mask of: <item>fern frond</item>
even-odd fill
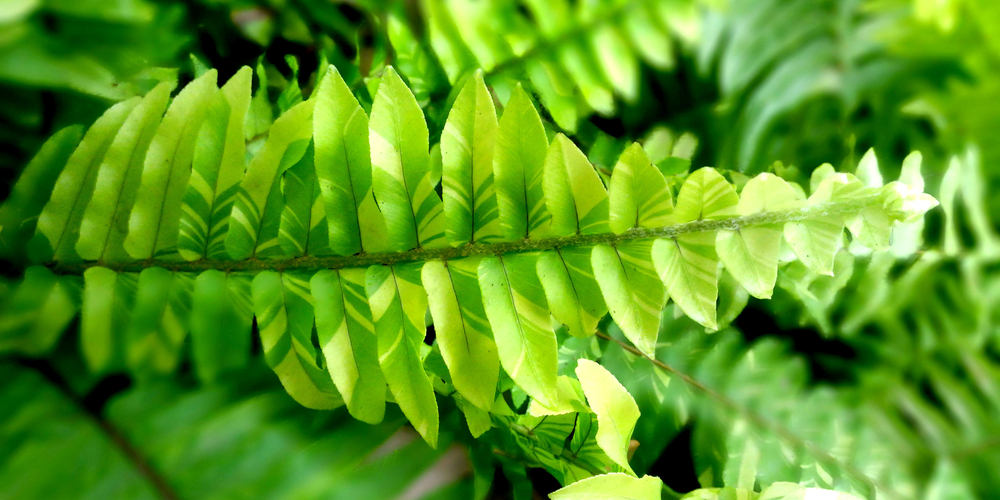
[[[901,181],[882,186],[867,166],[855,175],[827,172],[807,199],[802,189],[768,173],[749,181],[741,193],[715,169],[705,167],[689,175],[676,196],[639,146],[631,146],[611,175],[610,188],[571,141],[560,135],[549,145],[535,108],[524,91],[516,87],[498,123],[490,159],[491,107],[482,77],[472,78],[447,127],[451,136],[443,146],[446,205],[436,192],[429,167],[428,128],[413,95],[390,67],[382,78],[365,135],[364,115],[335,70],[328,70],[315,97],[291,106],[273,123],[264,146],[251,157],[239,182],[241,121],[232,109],[245,109],[250,101],[249,71],[242,71],[220,91],[211,70],[182,90],[167,109],[139,164],[131,122],[147,131],[155,94],[113,107],[88,133],[59,176],[31,244],[40,266],[30,268],[0,315],[6,325],[0,336],[9,349],[27,346],[35,353],[52,344],[71,317],[43,313],[55,301],[77,310],[79,274],[86,276],[83,309],[91,367],[109,369],[115,349],[104,345],[126,324],[124,364],[138,372],[173,370],[192,321],[200,333],[232,314],[229,336],[249,336],[248,304],[252,304],[267,361],[294,399],[311,408],[346,406],[359,420],[379,421],[385,394],[379,370],[393,399],[429,443],[436,442],[438,419],[432,379],[425,371],[426,312],[430,304],[443,360],[460,395],[480,412],[492,409],[500,368],[527,394],[548,409],[558,407],[558,346],[552,316],[582,338],[593,334],[606,309],[642,353],[655,351],[661,309],[669,296],[683,312],[707,328],[717,329],[718,274],[723,267],[755,296],[768,296],[776,281],[774,268],[797,255],[818,271],[839,250],[846,227],[854,239],[879,249],[886,247],[893,223],[914,220],[937,202]],[[135,203],[127,215],[116,201],[112,221],[129,223],[121,244],[128,257],[85,260],[80,243],[96,239],[81,222],[90,210],[133,190]],[[209,355],[220,347],[197,333],[196,371],[207,379],[243,359]],[[127,162],[107,157],[117,143],[132,154]],[[470,98],[486,121],[468,126]],[[112,239],[101,234],[89,248],[107,248]],[[38,206],[9,208],[24,215]],[[214,317],[207,304],[223,304]]]

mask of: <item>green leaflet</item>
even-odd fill
[[[139,274],[134,305],[126,334],[127,344],[126,361],[129,368],[136,374],[161,373],[169,373],[175,370],[180,358],[180,353],[187,331],[191,306],[192,277],[188,275],[154,267],[145,269]]]
[[[191,172],[196,143],[200,126],[218,90],[216,85],[217,75],[216,70],[211,70],[189,84],[174,98],[152,140],[145,158],[140,182],[128,224],[129,230],[124,242],[125,251],[134,259],[145,259],[170,255],[174,252],[179,230],[179,224],[183,199]]]
[[[591,47],[597,59],[605,80],[609,82],[616,92],[629,102],[635,101],[639,88],[639,61],[633,56],[631,48],[617,27],[612,25],[605,25],[596,30],[590,37]]]
[[[305,101],[295,106],[279,117],[272,126],[266,143],[262,149],[251,161],[241,185],[233,208],[229,231],[225,241],[225,246],[232,259],[241,260],[259,254],[281,252],[277,240],[281,209],[279,182],[283,169],[289,168],[301,158],[312,134],[313,101]]]
[[[311,142],[299,161],[285,171],[281,178],[280,189],[284,202],[280,218],[278,242],[284,256],[327,255],[331,254],[328,244],[329,233],[325,216],[325,206],[321,196],[321,191],[314,166],[314,149]]]
[[[601,449],[615,462],[629,473],[635,475],[628,462],[628,452],[632,434],[640,414],[639,409],[632,397],[613,375],[600,365],[590,360],[580,359],[575,370],[588,403],[598,418],[598,426],[596,440]]]
[[[430,180],[427,125],[422,111],[410,91],[392,68],[387,67],[372,107],[369,135],[372,159],[372,184],[375,197],[385,217],[389,249],[400,251],[418,247],[438,248],[446,245],[442,202],[438,197]]]
[[[716,312],[716,302],[718,295],[718,258],[715,247],[716,235],[710,232],[687,233],[667,240],[657,240],[653,245],[652,256],[655,267],[669,294],[685,314],[707,328],[717,329]],[[682,186],[672,220],[677,223],[733,216],[740,199],[733,188],[715,169],[703,168],[691,174]]]
[[[609,206],[610,228],[615,234],[620,234],[630,229],[641,227],[647,228],[665,226],[673,210],[671,193],[662,174],[650,161],[641,145],[634,143],[622,153],[612,173],[609,192]]]
[[[827,215],[803,221],[789,222],[784,226],[784,236],[796,256],[809,268],[821,274],[832,275],[835,255],[841,244],[844,225],[843,217],[838,215]],[[817,169],[811,178],[812,192],[806,204],[811,205],[855,197],[864,189],[862,185],[853,175],[833,172],[832,169]]]
[[[663,482],[658,478],[653,476],[645,476],[638,478],[622,473],[610,473],[584,479],[564,487],[550,494],[549,498],[553,500],[660,500]]]
[[[493,163],[497,124],[496,113],[491,94],[486,88],[481,69],[468,81],[459,94],[450,112],[441,137],[441,152],[443,163],[442,179],[444,210],[447,223],[446,231],[449,242],[456,246],[467,243],[490,243],[500,238],[499,215],[494,187]]]
[[[58,131],[48,139],[24,169],[5,202],[0,207],[0,254],[7,256],[24,251],[19,247],[34,234],[38,217],[50,197],[59,173],[80,141],[83,133],[83,126],[71,126]]]
[[[0,305],[0,352],[14,351],[35,357],[46,352],[54,346],[63,331],[76,314],[79,306],[79,289],[78,278],[57,276],[43,266],[32,266],[26,270],[23,280],[13,294]]]
[[[538,258],[537,273],[542,285],[553,316],[557,321],[565,325],[572,336],[583,338],[588,337],[597,331],[597,325],[608,309],[594,273],[592,265],[592,249],[588,247],[565,247],[541,253]]]
[[[430,261],[423,265],[422,282],[427,292],[430,309],[434,322],[437,342],[456,388],[473,406],[488,412],[494,405],[499,375],[500,363],[492,331],[487,320],[477,278],[479,258],[466,258],[446,262]]]
[[[556,405],[557,344],[555,334],[552,329],[544,293],[536,272],[536,254],[512,254],[501,257],[486,257],[479,263],[478,276],[486,313],[493,330],[501,364],[517,385],[533,398],[538,399],[542,405],[550,408]]]
[[[544,169],[544,191],[547,206],[552,215],[551,232],[557,236],[566,236],[576,234],[596,234],[609,232],[609,211],[608,194],[603,182],[584,154],[562,133],[556,135],[548,149]]]
[[[661,313],[666,301],[663,284],[657,276],[650,257],[654,243],[647,240],[627,242],[616,246],[599,245],[594,247],[592,258],[594,274],[599,285],[611,316],[622,330],[626,337],[642,352],[653,357],[655,353]]]
[[[348,411],[356,419],[373,424],[382,422],[385,410],[386,381],[379,366],[378,353],[378,341],[365,289],[365,271],[361,269],[346,269],[342,270],[324,270],[315,274],[311,280],[311,289],[316,302],[316,325],[319,342],[333,381],[344,398]]]
[[[132,273],[121,273],[102,267],[93,267],[84,272],[84,288],[82,300],[80,334],[81,349],[88,368],[94,373],[101,373],[124,364],[124,353],[121,348],[125,343],[124,333],[129,324],[137,288],[137,276]]]
[[[716,239],[716,250],[721,261],[737,281],[753,296],[762,299],[770,299],[777,277],[777,267],[782,236],[782,226],[776,225],[761,225],[735,230],[719,230]],[[792,187],[780,177],[765,173],[750,180],[744,187],[737,206],[737,215],[744,216],[764,212],[794,208],[800,199]]]
[[[135,202],[148,149],[158,129],[162,115],[167,106],[174,83],[166,82],[158,85],[145,96],[125,121],[108,150],[97,174],[95,189],[101,192],[102,196],[92,198],[85,210],[80,229],[80,237],[76,244],[77,252],[82,259],[109,262],[118,262],[130,259],[123,246],[128,232],[129,214]]]
[[[316,172],[324,201],[331,250],[338,255],[351,255],[361,252],[379,252],[386,241],[385,224],[372,196],[371,185],[372,175],[368,136],[368,117],[336,69],[331,65],[315,93],[314,130]]]
[[[558,400],[556,406],[552,408],[547,408],[543,406],[536,400],[532,400],[527,411],[528,415],[539,417],[549,415],[560,415],[575,412],[583,412],[588,413],[592,410],[585,404],[585,396],[578,380],[566,375],[560,375],[557,379],[556,391]]]
[[[396,402],[414,427],[433,449],[437,446],[439,420],[437,403],[430,380],[423,368],[420,351],[426,331],[425,316],[427,309],[427,297],[420,285],[420,263],[394,266],[371,266],[366,273],[366,286],[378,341],[379,362],[389,388]]]
[[[545,156],[548,145],[539,115],[524,90],[518,85],[514,90],[499,122],[496,138],[493,167],[498,204],[501,230],[505,239],[511,241],[527,238],[536,238],[548,235],[550,215],[546,207],[543,185]]]
[[[244,123],[250,104],[252,70],[244,65],[222,88],[210,106],[196,141],[196,149],[192,162],[192,171],[184,197],[178,241],[178,251],[185,260],[196,260],[204,257],[215,258],[226,258],[225,241],[229,226],[229,217],[246,168],[246,149]]]
[[[216,270],[202,272],[195,280],[192,297],[191,326],[192,355],[196,374],[203,383],[212,383],[227,371],[240,368],[246,365],[249,359],[252,332],[253,308],[251,293],[252,275],[241,273],[227,273]]]
[[[108,109],[87,132],[80,144],[67,161],[54,186],[50,197],[38,218],[36,235],[29,241],[29,250],[35,262],[46,262],[55,259],[63,261],[74,261],[80,259],[75,250],[75,245],[80,233],[80,225],[87,205],[95,188],[99,167],[120,128],[141,99],[136,97],[119,103]]]
[[[427,18],[431,45],[447,76],[449,83],[455,84],[458,79],[467,69],[479,66],[474,56],[465,45],[459,35],[454,21],[445,5],[433,0],[424,0],[419,3]]]
[[[316,409],[332,409],[343,405],[344,401],[325,369],[319,363],[317,349],[312,345],[313,317],[313,306],[306,275],[299,273],[280,273],[272,271],[263,271],[255,277],[251,285],[254,308],[266,362],[274,371],[290,396],[305,407]]]

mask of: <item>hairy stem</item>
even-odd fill
[[[724,395],[706,386],[690,376],[655,358],[649,357],[628,343],[601,332],[596,332],[598,337],[614,342],[633,355],[647,359],[657,367],[674,375],[690,386],[706,395],[731,411],[739,414],[755,426],[772,432],[780,438],[790,444],[807,450],[813,455],[825,462],[836,464],[856,479],[870,485],[890,498],[903,499],[900,495],[878,480],[869,476],[849,463],[844,462],[796,435],[791,431],[730,399]]]
[[[635,228],[620,234],[606,233],[523,240],[489,244],[476,244],[435,249],[419,248],[401,252],[379,253],[365,253],[349,256],[308,256],[286,259],[250,259],[235,261],[206,259],[189,262],[153,259],[141,261],[110,263],[95,262],[67,263],[60,262],[48,264],[54,271],[66,274],[80,274],[88,268],[99,266],[122,272],[138,272],[150,267],[158,267],[179,272],[197,272],[215,269],[229,272],[238,271],[335,269],[368,267],[374,265],[390,265],[416,261],[447,260],[473,256],[492,256],[516,253],[542,251],[574,246],[615,245],[632,241],[675,237],[684,234],[722,230],[737,230],[747,227],[805,220],[830,215],[851,215],[859,213],[869,206],[880,203],[885,199],[882,193],[849,200],[823,203],[803,208],[764,212],[743,216],[702,220],[654,228]]]

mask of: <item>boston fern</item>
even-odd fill
[[[439,397],[455,400],[475,438],[495,427],[506,433],[504,457],[547,469],[565,486],[551,498],[660,498],[663,485],[655,476],[635,477],[630,462],[639,407],[620,382],[600,364],[583,359],[560,371],[560,338],[607,337],[608,315],[625,337],[615,346],[653,360],[665,304],[672,299],[675,308],[710,332],[731,321],[734,311],[716,312],[735,288],[761,299],[770,298],[780,266],[796,260],[815,273],[831,274],[847,228],[854,243],[879,251],[889,248],[892,226],[912,223],[938,202],[923,193],[918,167],[901,181],[884,185],[873,154],[863,158],[855,176],[824,165],[813,173],[808,197],[803,188],[770,173],[748,178],[703,167],[685,176],[664,176],[637,143],[627,148],[610,174],[595,169],[576,145],[562,134],[549,135],[527,91],[514,87],[500,117],[481,71],[468,79],[455,99],[441,137],[439,166],[431,157],[426,118],[409,88],[390,66],[383,73],[369,115],[332,65],[322,76],[308,100],[292,95],[262,141],[248,135],[253,72],[245,67],[219,89],[215,70],[206,71],[171,98],[173,83],[161,83],[145,95],[116,103],[85,134],[73,127],[54,134],[25,171],[0,213],[2,249],[10,259],[33,263],[8,290],[0,318],[0,349],[35,354],[48,351],[79,310],[82,351],[90,371],[100,373],[125,367],[140,377],[176,370],[189,333],[195,373],[206,382],[247,363],[255,324],[266,360],[290,396],[309,409],[345,407],[357,421],[380,423],[393,402],[432,448],[439,442]],[[696,491],[691,498],[727,498],[728,494],[801,499],[806,487],[778,482],[756,494],[752,480],[743,492]]]

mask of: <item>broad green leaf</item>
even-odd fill
[[[174,252],[179,232],[179,224],[184,193],[188,184],[200,126],[217,92],[217,74],[215,70],[212,70],[190,83],[174,98],[152,140],[145,158],[140,182],[128,225],[129,229],[124,242],[125,249],[132,258],[141,260],[169,255]]]
[[[246,167],[246,149],[244,123],[250,105],[252,72],[249,67],[244,66],[223,86],[208,110],[197,139],[191,175],[185,195],[178,242],[178,250],[182,257],[188,260],[196,260],[203,257],[216,258],[229,258],[225,248],[225,240],[229,227],[229,219]]]
[[[280,175],[300,159],[312,134],[313,101],[306,101],[297,105],[279,117],[272,126],[266,144],[251,161],[242,182],[233,208],[229,231],[225,241],[225,247],[232,258],[239,261],[269,250],[280,250],[277,240],[277,229],[280,222],[281,205],[279,185]],[[273,226],[271,231],[265,231],[267,225]]]
[[[29,249],[35,262],[46,262],[56,259],[63,261],[80,260],[75,249],[86,207],[94,192],[99,168],[118,131],[141,99],[136,97],[116,104],[106,111],[87,132],[77,148],[69,158],[58,177],[49,200],[38,217],[36,234],[29,243]]]
[[[586,404],[585,395],[578,380],[566,375],[560,375],[557,379],[556,391],[558,400],[556,405],[551,408],[544,407],[539,401],[535,400],[531,401],[527,410],[529,415],[539,417],[549,415],[560,415],[575,412],[585,412],[589,413],[591,410]]]
[[[639,409],[632,397],[613,375],[600,365],[590,360],[581,359],[576,369],[576,373],[588,403],[598,419],[598,427],[596,438],[598,444],[607,455],[630,474],[634,474],[628,462],[628,452],[632,434],[640,414]]]
[[[180,360],[181,351],[187,332],[187,327],[190,318],[192,277],[188,275],[154,267],[143,270],[139,275],[134,306],[126,333],[127,344],[126,361],[129,368],[136,374],[159,373],[168,373],[175,370]]]
[[[741,285],[753,296],[762,299],[770,299],[777,277],[777,266],[782,235],[781,224],[767,224],[746,227],[736,230],[719,230],[716,240],[716,249],[720,260]],[[798,195],[790,185],[781,178],[771,174],[765,173],[752,179],[744,186],[737,208],[737,215],[748,216],[760,213],[791,208],[798,202]]]
[[[569,333],[574,336],[584,338],[594,334],[597,329],[597,324],[607,311],[607,306],[593,272],[591,247],[564,247],[558,249],[541,253],[537,265],[537,271],[553,316],[557,321],[567,326]]]
[[[102,267],[93,267],[84,272],[84,284],[81,313],[80,337],[81,349],[85,362],[92,373],[102,373],[123,363],[124,359],[125,332],[130,319],[137,288],[137,275],[130,273],[121,273]]]
[[[104,262],[119,262],[131,259],[123,247],[128,231],[129,215],[135,203],[147,152],[159,126],[174,86],[171,81],[160,84],[147,94],[125,121],[105,155],[96,179],[95,188],[101,195],[92,199],[88,205],[81,222],[80,237],[76,245],[77,252],[84,260],[96,260]]]
[[[293,399],[307,408],[318,409],[333,409],[345,404],[326,370],[319,363],[317,349],[312,345],[313,317],[313,304],[306,275],[295,273],[280,273],[273,271],[263,271],[254,278],[251,288],[256,318],[265,360],[278,377],[287,392]]]
[[[446,262],[432,261],[425,263],[422,270],[422,281],[427,293],[436,334],[436,339],[456,389],[473,405],[488,412],[494,404],[499,374],[500,363],[492,331],[486,317],[477,277],[479,260],[475,258],[465,258]]]
[[[546,207],[543,185],[545,156],[548,145],[545,133],[538,113],[525,91],[518,85],[514,90],[499,121],[494,152],[493,168],[500,220],[500,227],[505,239],[511,241],[542,236],[549,233],[550,215]]]
[[[280,190],[284,201],[280,218],[278,241],[284,255],[296,257],[309,255],[314,256],[331,255],[328,243],[329,236],[325,214],[325,206],[323,202],[314,164],[314,149],[311,142],[300,160],[283,172],[280,183]]]
[[[446,232],[450,243],[456,246],[467,243],[488,243],[496,240],[500,237],[499,215],[494,187],[493,156],[498,124],[492,97],[483,80],[482,71],[477,71],[460,92],[450,112],[441,137],[441,153],[443,162],[442,181],[445,214],[447,222]]]
[[[556,135],[547,152],[544,175],[544,190],[547,206],[552,215],[551,228],[554,236],[565,236],[577,234],[596,234],[609,232],[608,217],[608,194],[603,182],[584,154],[565,136],[560,133]]]
[[[666,226],[673,211],[672,196],[663,176],[651,163],[641,145],[634,143],[622,153],[612,173],[610,184],[609,205],[610,227],[613,232],[620,234],[630,229],[642,227],[649,228]]]
[[[71,126],[58,131],[47,140],[24,169],[7,198],[0,207],[0,252],[7,257],[15,252],[23,252],[22,243],[30,239],[36,228],[37,218],[48,201],[60,172],[81,140],[84,128],[80,126]]]
[[[412,93],[392,68],[387,67],[373,104],[369,132],[372,162],[372,184],[375,197],[385,218],[389,250],[401,251],[416,248],[437,248],[447,245],[442,203],[438,197],[430,180],[428,130],[424,115]]]
[[[661,313],[666,301],[663,284],[657,276],[651,260],[652,242],[639,240],[620,244],[615,246],[598,245],[593,248],[592,262],[594,274],[599,285],[611,316],[629,340],[643,353],[653,357],[655,353]]]
[[[245,367],[250,357],[253,315],[253,306],[251,294],[252,275],[242,273],[227,273],[216,270],[209,270],[200,274],[195,280],[192,296],[191,331],[192,357],[196,374],[203,383],[211,383],[228,371]]]
[[[562,488],[550,494],[549,498],[553,500],[660,500],[663,484],[661,480],[654,476],[645,476],[638,478],[622,473],[610,473],[591,477],[578,481]]]
[[[423,367],[420,351],[426,333],[425,318],[427,307],[427,297],[420,284],[420,263],[394,266],[372,266],[366,272],[366,288],[373,316],[378,343],[379,362],[389,388],[395,401],[417,431],[432,448],[437,447],[439,420],[437,403],[431,381]]]
[[[73,278],[56,276],[47,268],[40,266],[32,266],[27,269],[23,279],[14,291],[0,306],[0,352],[14,351],[31,356],[43,355],[53,347],[78,310],[79,285],[74,283]]]
[[[652,259],[657,273],[667,289],[669,295],[683,312],[690,318],[708,328],[717,330],[716,313],[716,302],[718,294],[718,259],[715,248],[715,234],[708,232],[684,234],[674,238],[657,240],[652,246]]]
[[[332,378],[339,391],[343,396],[349,412],[356,419],[373,424],[382,422],[385,411],[386,382],[379,365],[378,354],[378,342],[365,289],[365,273],[363,269],[344,269],[340,270],[324,270],[315,274],[311,281],[311,290],[316,302],[316,325],[319,342]]]
[[[328,244],[333,252],[340,255],[351,255],[361,252],[378,252],[385,243],[385,223],[372,195],[372,167],[368,138],[368,117],[336,69],[331,65],[315,93],[314,130],[316,173],[324,200],[329,234]]]
[[[513,254],[501,257],[486,257],[479,263],[478,276],[487,318],[493,327],[501,365],[522,390],[548,408],[556,405],[557,345],[556,337],[551,326],[550,315],[542,286],[539,281],[536,269],[537,256],[533,254]]]

